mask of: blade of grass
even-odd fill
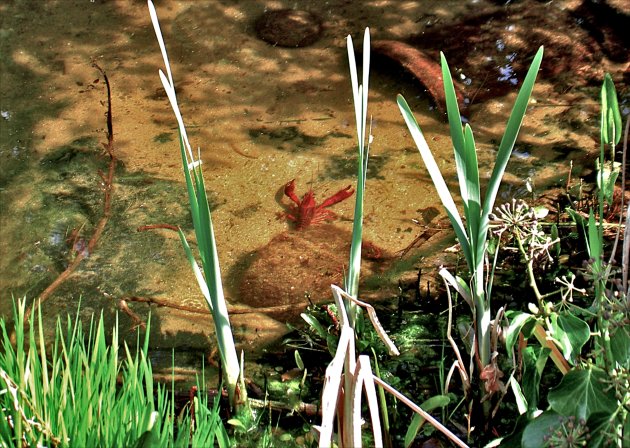
[[[0,443],[4,446],[137,446],[140,441],[147,440],[147,431],[154,433],[163,447],[177,445],[173,439],[176,416],[164,390],[158,386],[157,414],[153,394],[154,384],[148,352],[149,331],[145,334],[143,343],[138,335],[135,354],[125,344],[124,359],[119,361],[117,324],[113,329],[108,344],[102,318],[91,322],[87,335],[83,332],[80,319],[73,322],[68,316],[66,327],[57,321],[51,357],[42,342],[43,323],[39,309],[30,316],[28,333],[24,333],[24,318],[20,319],[15,311],[16,340],[22,341],[21,345],[11,345],[4,319],[0,318],[0,338],[5,349],[0,354],[0,384],[11,393],[0,393]],[[228,446],[225,430],[221,425],[217,399],[214,409],[206,412],[204,421],[198,420],[196,428],[205,438],[198,446],[211,446],[215,436],[221,433],[222,446]],[[21,353],[27,363],[21,367],[12,361]],[[17,309],[23,314],[26,304],[22,300]],[[38,315],[37,329],[33,322]],[[49,368],[50,374],[42,374]]]
[[[466,196],[464,200],[467,212],[466,216],[468,233],[472,250],[474,250],[481,245],[485,245],[485,241],[478,241],[478,233],[481,216],[481,198],[477,156],[475,143],[472,128],[466,123],[464,134],[464,144],[463,153],[465,165],[465,179],[459,179],[459,183],[466,185]],[[474,263],[478,266],[479,260],[475,258]]]

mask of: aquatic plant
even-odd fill
[[[357,133],[357,148],[358,152],[357,167],[357,185],[355,199],[351,249],[348,270],[344,283],[345,291],[354,298],[358,298],[359,282],[361,262],[361,254],[363,227],[363,210],[366,178],[370,144],[372,140],[371,129],[367,130],[367,116],[370,61],[370,37],[369,28],[366,28],[364,35],[363,48],[362,77],[362,84],[358,84],[358,78],[356,60],[351,36],[347,36],[347,46]],[[351,301],[347,306],[351,327],[355,327],[358,309]]]
[[[174,399],[162,385],[155,386],[148,352],[150,321],[143,341],[138,337],[135,353],[125,344],[119,344],[117,321],[110,336],[106,336],[102,315],[97,321],[92,318],[88,331],[84,331],[81,321],[68,316],[65,324],[58,318],[53,344],[45,344],[41,307],[35,308],[38,314],[36,325],[33,312],[29,319],[25,319],[25,300],[20,300],[13,308],[16,342],[12,345],[7,320],[0,318],[0,432],[0,445],[4,447],[33,446],[81,447],[96,446],[163,446],[186,447],[192,442],[194,446],[211,446],[218,442],[220,447],[229,447],[230,441],[219,415],[218,399],[208,408],[206,394],[199,393],[193,400],[195,412],[183,412],[179,417],[175,414]]]
[[[375,441],[379,441],[381,436],[380,423],[375,389],[368,356],[360,357],[358,366],[355,349],[355,326],[359,310],[357,304],[361,259],[363,212],[363,205],[370,139],[366,145],[365,136],[367,117],[368,91],[370,56],[370,38],[369,27],[364,31],[363,52],[363,83],[359,86],[353,42],[351,36],[347,36],[347,47],[355,112],[358,144],[358,173],[351,247],[348,271],[345,277],[345,293],[350,300],[343,300],[341,290],[333,284],[333,293],[337,306],[341,331],[334,358],[327,368],[325,384],[322,393],[322,423],[320,429],[319,446],[331,445],[335,415],[338,415],[338,443],[342,446],[356,446],[361,444],[360,401],[362,391],[365,384],[372,421],[372,427]],[[398,352],[392,343],[393,351]]]
[[[458,277],[454,278],[443,269],[441,273],[447,282],[461,294],[471,308],[474,318],[476,335],[474,356],[479,355],[478,370],[480,374],[486,369],[497,371],[491,348],[492,321],[491,296],[492,281],[487,280],[490,276],[486,267],[487,243],[489,220],[502,178],[520,129],[543,55],[542,46],[535,56],[518,95],[499,146],[494,167],[490,178],[485,197],[482,202],[479,170],[473,133],[470,125],[466,124],[463,128],[453,82],[445,56],[441,52],[441,64],[450,132],[454,150],[459,185],[466,223],[463,222],[450,192],[425,140],[422,132],[408,104],[402,95],[398,96],[397,102],[409,130],[418,148],[457,237],[468,266],[470,277],[468,284]],[[489,413],[488,403],[486,400],[485,413]]]
[[[439,402],[448,397],[436,396],[433,404],[425,402],[421,407],[372,372],[370,356],[361,355],[357,358],[355,351],[355,332],[351,325],[344,301],[349,301],[367,310],[369,318],[380,339],[385,345],[390,355],[399,355],[398,350],[381,325],[372,306],[351,296],[335,285],[331,286],[339,314],[341,330],[335,356],[326,369],[324,388],[322,394],[322,424],[318,428],[320,432],[319,447],[328,447],[332,444],[334,421],[337,415],[337,443],[339,447],[362,447],[362,428],[363,424],[361,399],[364,391],[367,398],[373,437],[375,446],[384,446],[379,411],[379,401],[383,412],[387,412],[382,393],[381,398],[377,398],[375,385],[392,395],[411,409],[416,415],[410,424],[406,439],[412,441],[419,427],[426,421],[446,436],[458,447],[467,448],[466,444],[427,412],[440,406]]]
[[[150,15],[163,58],[167,75],[160,69],[159,75],[178,123],[180,149],[192,217],[202,269],[200,269],[183,232],[179,230],[180,239],[202,293],[212,314],[222,367],[225,373],[226,384],[231,405],[241,409],[246,402],[246,391],[243,383],[239,386],[239,377],[242,381],[242,368],[237,355],[223,289],[217,248],[201,165],[200,154],[195,155],[189,142],[183,118],[178,105],[175,88],[168,57],[155,8],[152,2],[148,0]]]
[[[417,405],[379,377],[377,364],[377,375],[373,374],[370,356],[356,354],[355,339],[361,335],[356,327],[359,307],[367,311],[371,324],[390,355],[398,356],[399,352],[381,325],[372,306],[358,299],[358,286],[361,258],[363,203],[369,148],[372,137],[370,132],[366,145],[365,137],[367,114],[367,89],[369,73],[370,47],[369,27],[364,32],[363,58],[363,84],[358,86],[353,44],[351,36],[347,36],[347,43],[359,144],[357,196],[356,200],[349,271],[345,283],[345,291],[335,285],[331,285],[337,311],[340,333],[334,357],[326,370],[324,387],[322,393],[322,422],[320,427],[319,447],[328,447],[332,444],[335,415],[337,419],[337,444],[341,447],[362,447],[362,394],[366,394],[375,446],[383,446],[383,436],[380,418],[383,414],[385,437],[390,438],[384,390],[388,392],[413,410],[416,414],[410,425],[406,439],[412,441],[423,422],[428,421],[458,446],[463,447],[468,446],[427,412],[435,407],[429,403],[422,407]],[[317,330],[318,320],[303,314],[304,319]],[[375,384],[380,385],[378,398]],[[319,334],[325,337],[325,333],[320,327]]]
[[[512,311],[507,313],[510,325],[506,333],[506,345],[509,353],[515,349],[517,339],[522,337],[526,341],[534,335],[543,348],[530,346],[518,351],[525,367],[521,384],[511,383],[521,414],[530,419],[524,430],[512,436],[512,440],[521,439],[523,446],[561,446],[569,441],[595,447],[611,443],[615,446],[622,446],[622,441],[627,435],[628,404],[630,400],[630,341],[628,299],[630,292],[627,276],[630,253],[628,247],[630,207],[626,210],[625,223],[614,224],[617,228],[609,260],[605,261],[605,249],[603,205],[608,199],[606,189],[614,190],[615,184],[608,186],[600,182],[597,191],[599,205],[597,217],[591,208],[586,212],[568,207],[568,214],[583,234],[589,260],[584,263],[580,288],[575,285],[576,274],[570,270],[554,279],[559,288],[545,294],[540,293],[532,261],[539,254],[550,257],[548,244],[540,244],[541,240],[556,243],[546,236],[535,219],[528,224],[529,230],[523,228],[523,224],[506,226],[506,207],[497,212],[496,221],[516,242],[521,256],[526,262],[527,272],[537,303],[529,306],[531,312]],[[620,141],[613,136],[621,136],[621,123],[609,117],[619,116],[613,82],[607,76],[602,87],[601,149],[598,166],[603,166],[605,145],[613,147]],[[540,411],[539,387],[546,360],[549,355],[564,376],[558,385],[547,393],[548,409]],[[621,253],[622,273],[614,268],[618,241],[625,224],[624,247]],[[627,121],[622,161],[626,159],[629,122]],[[532,210],[527,204],[519,203],[519,209]],[[603,180],[601,170],[597,175],[599,181]],[[622,176],[622,191],[625,180]]]

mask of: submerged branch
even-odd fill
[[[97,64],[93,62],[93,67],[100,71],[104,79],[107,90],[107,143],[103,145],[106,152],[110,159],[107,174],[101,176],[103,181],[102,188],[104,192],[103,211],[102,215],[95,227],[93,233],[88,242],[86,251],[76,251],[75,257],[65,270],[50,284],[28,308],[24,315],[24,320],[26,324],[30,317],[34,303],[38,303],[39,306],[45,302],[61,284],[71,276],[83,260],[91,253],[96,246],[111,215],[111,202],[113,187],[113,182],[117,161],[114,146],[114,140],[112,112],[111,87],[107,76],[104,70]]]

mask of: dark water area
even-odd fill
[[[546,47],[545,59],[520,136],[506,175],[503,199],[530,194],[525,187],[532,184],[537,197],[566,182],[573,162],[573,177],[591,168],[599,145],[599,89],[605,72],[613,74],[624,115],[629,113],[628,8],[624,1],[492,1],[356,2],[337,0],[327,2],[187,1],[156,1],[183,113],[193,145],[201,148],[224,280],[237,342],[252,356],[287,333],[286,321],[299,322],[299,315],[310,303],[332,300],[326,282],[339,282],[347,262],[354,196],[329,207],[337,217],[303,232],[287,216],[293,201],[284,194],[284,186],[294,178],[300,198],[311,189],[318,203],[355,182],[356,136],[345,45],[348,33],[359,43],[365,26],[370,26],[375,47],[370,80],[370,106],[374,138],[367,179],[364,236],[378,254],[367,260],[363,290],[370,301],[391,301],[403,285],[449,261],[443,249],[453,243],[439,201],[395,103],[396,94],[403,93],[413,109],[446,179],[453,185],[455,173],[449,134],[436,90],[431,87],[440,50],[445,52],[462,98],[465,118],[473,123],[484,180],[489,177],[498,143],[520,83],[539,44]],[[182,354],[178,365],[195,365],[195,355],[209,355],[214,344],[210,319],[176,232],[165,228],[137,231],[151,225],[181,226],[190,240],[194,239],[182,173],[175,122],[157,74],[162,62],[144,1],[13,1],[0,5],[0,49],[0,314],[9,317],[12,297],[38,298],[81,253],[81,263],[43,303],[44,317],[51,318],[80,308],[85,316],[103,311],[110,322],[124,305],[143,321],[151,314],[155,357],[169,366],[173,346]],[[91,63],[98,62],[111,82],[115,157],[110,210],[104,209],[105,178],[112,160],[106,152],[106,96],[103,79]],[[297,31],[284,14],[270,22],[259,19],[267,10],[285,8],[309,12],[298,17],[308,24]],[[119,321],[133,342],[135,321],[124,313]],[[104,216],[108,219],[95,245],[89,243]],[[420,237],[420,244],[401,258],[399,253]],[[283,42],[298,32],[306,33],[302,40]],[[265,38],[265,27],[278,31]]]

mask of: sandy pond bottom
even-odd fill
[[[11,296],[36,298],[84,248],[103,212],[102,172],[107,170],[103,80],[89,64],[94,59],[106,70],[112,85],[116,165],[111,213],[99,242],[71,277],[44,303],[44,315],[52,323],[56,314],[75,313],[80,299],[83,316],[103,311],[111,324],[122,299],[143,320],[151,313],[154,354],[168,370],[173,346],[177,351],[177,364],[198,366],[202,353],[209,354],[214,346],[210,319],[175,232],[164,230],[137,232],[138,227],[154,224],[180,225],[193,240],[174,122],[157,74],[162,64],[144,2],[58,2],[19,2],[1,5],[3,45],[1,96],[0,173],[0,314],[9,315]],[[348,33],[359,43],[365,26],[371,26],[373,39],[399,40],[419,45],[416,36],[503,8],[489,1],[379,2],[357,4],[340,0],[317,2],[247,1],[233,2],[157,2],[183,114],[194,146],[201,147],[227,296],[234,309],[232,321],[237,339],[250,358],[288,331],[284,321],[295,321],[309,302],[327,300],[327,283],[340,281],[347,258],[354,197],[335,205],[336,222],[298,232],[283,215],[290,203],[281,190],[293,178],[300,196],[312,189],[318,202],[356,180],[356,157],[354,121],[345,48]],[[365,237],[382,255],[366,262],[362,290],[369,300],[387,300],[397,295],[399,282],[412,282],[420,268],[427,274],[444,262],[442,250],[453,241],[444,227],[442,209],[395,103],[395,95],[402,92],[409,101],[447,179],[455,178],[448,129],[421,84],[394,62],[374,56],[369,95],[374,139],[367,180]],[[542,75],[506,178],[505,198],[522,194],[528,177],[538,193],[566,181],[570,161],[588,164],[597,134],[597,82],[590,79],[560,80]],[[483,88],[486,77],[495,78],[509,55],[526,67],[520,30],[528,28],[526,8],[554,8],[552,18],[578,10],[580,1],[562,1],[546,5],[530,0],[511,10],[521,23],[501,12],[504,21],[484,28],[487,56],[495,64],[472,66],[462,57],[448,62],[468,93]],[[304,49],[273,46],[257,38],[253,23],[268,8],[307,9],[322,20],[320,39]],[[476,134],[483,179],[489,178],[492,159],[517,89],[509,85],[506,96],[483,95],[467,110]],[[621,74],[623,65],[600,56],[598,68]],[[421,244],[401,259],[395,255],[426,232]],[[122,314],[119,322],[133,343],[133,322]],[[147,306],[138,299],[153,299],[170,306]]]

